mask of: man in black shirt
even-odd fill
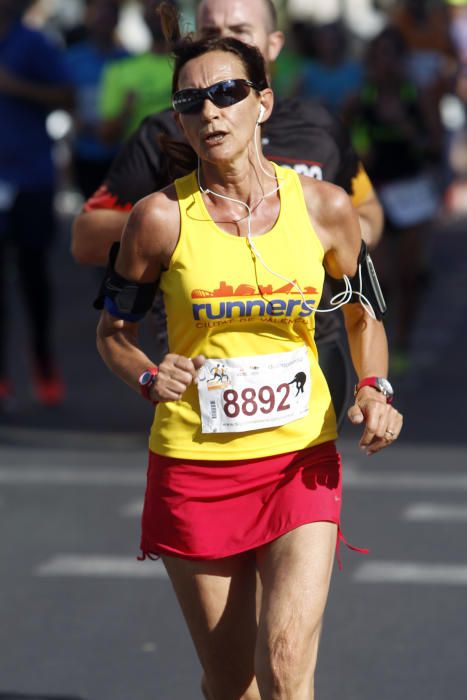
[[[300,173],[332,182],[344,188],[349,193],[358,212],[363,236],[370,247],[378,242],[382,229],[382,212],[369,180],[359,163],[351,146],[348,135],[337,120],[315,101],[300,99],[289,99],[277,102],[270,118],[262,127],[263,152],[271,161],[292,167]],[[86,203],[73,224],[72,253],[78,263],[98,265],[105,264],[109,248],[114,241],[119,240],[130,210],[138,199],[167,185],[172,179],[167,160],[159,145],[160,134],[181,138],[171,111],[167,110],[146,119],[117,156],[102,186]],[[284,34],[277,30],[277,18],[272,0],[201,0],[197,12],[197,32],[202,36],[231,36],[257,46],[270,66],[283,48]],[[340,312],[317,314],[316,333],[321,365],[328,381],[337,415],[342,416],[350,383],[341,341]],[[324,296],[321,307],[329,308],[329,294]]]

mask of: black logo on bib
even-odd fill
[[[295,376],[293,380],[289,382],[290,385],[295,383],[296,385],[297,390],[295,396],[296,396],[300,393],[304,393],[304,388],[306,381],[306,374],[303,372],[298,372]]]

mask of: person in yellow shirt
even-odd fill
[[[110,271],[103,291],[105,306],[98,327],[98,349],[106,364],[126,383],[156,405],[150,440],[150,453],[141,545],[143,556],[161,556],[178,597],[204,671],[203,692],[209,700],[217,698],[306,700],[311,697],[320,630],[339,530],[342,478],[340,460],[335,448],[336,420],[328,388],[318,362],[314,336],[315,315],[321,298],[325,269],[335,280],[347,275],[354,291],[343,308],[352,355],[359,380],[348,418],[364,430],[359,444],[371,455],[395,441],[401,429],[403,416],[392,406],[392,391],[387,380],[387,345],[383,325],[358,304],[362,292],[379,318],[384,308],[357,279],[368,262],[355,211],[347,194],[337,186],[302,176],[263,157],[259,127],[272,113],[273,97],[260,51],[231,37],[177,43],[173,88],[173,108],[197,167],[172,185],[141,200],[131,211],[114,269]],[[170,351],[157,367],[137,343],[138,323],[151,306],[157,284],[162,290],[167,312]],[[256,619],[256,570],[262,582],[260,617]]]
[[[282,165],[294,168],[299,173],[338,184],[351,194],[353,203],[358,213],[362,236],[370,248],[375,248],[381,236],[383,219],[381,207],[370,182],[351,147],[349,136],[336,119],[316,101],[295,98],[275,101],[273,114],[262,127],[263,149],[268,158]],[[105,265],[112,242],[120,240],[122,230],[131,209],[138,199],[167,185],[169,181],[169,162],[160,145],[161,138],[178,133],[172,110],[149,116],[127,142],[113,164],[100,188],[87,201],[73,224],[72,253],[76,261],[82,264]],[[196,21],[198,37],[231,36],[258,47],[263,55],[269,75],[284,43],[284,36],[278,27],[276,11],[272,0],[202,0],[197,7]],[[343,419],[351,382],[347,352],[342,341],[342,324],[338,314],[322,314],[318,319],[316,335],[321,364],[331,388],[336,413]],[[165,321],[160,304],[155,304],[156,328],[161,348],[166,344]]]

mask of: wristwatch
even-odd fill
[[[354,396],[356,396],[360,389],[361,389],[365,386],[369,386],[375,389],[384,395],[386,399],[387,403],[392,403],[394,396],[394,391],[391,384],[386,378],[382,377],[368,377],[361,380],[356,384],[354,392]]]
[[[152,400],[150,396],[150,392],[151,388],[155,382],[158,372],[158,367],[154,366],[144,371],[140,376],[138,380],[141,394],[144,398],[148,400]]]

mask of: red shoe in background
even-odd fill
[[[0,401],[7,399],[11,397],[13,393],[13,388],[11,382],[10,382],[6,379],[0,379]]]
[[[0,378],[0,414],[7,413],[11,411],[14,404],[13,400],[13,396],[14,392],[12,383],[6,379]]]
[[[36,396],[41,404],[45,406],[55,406],[60,404],[63,402],[65,395],[65,385],[57,370],[52,370],[51,372],[46,374],[36,371],[34,379]]]

